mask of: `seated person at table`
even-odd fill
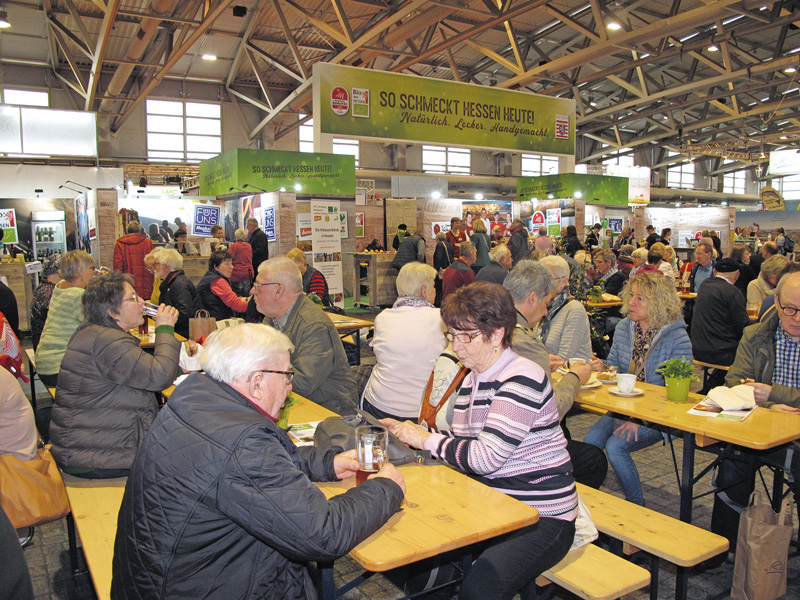
[[[475,272],[471,269],[471,265],[474,264],[476,257],[476,249],[473,243],[469,241],[464,241],[460,247],[460,255],[450,266],[445,269],[442,279],[442,287],[443,291],[442,300],[461,287],[465,286],[475,281]]]
[[[746,300],[748,304],[754,304],[760,308],[765,298],[773,293],[781,272],[788,262],[785,256],[779,255],[774,255],[765,260],[761,266],[759,275],[748,284]]]
[[[625,244],[619,249],[619,253],[617,257],[617,268],[625,277],[627,280],[634,265],[632,254],[636,248],[630,244]]]
[[[136,456],[123,496],[113,558],[112,598],[315,598],[316,594],[307,563],[338,559],[382,526],[399,509],[405,492],[403,476],[389,463],[357,487],[329,500],[311,481],[333,481],[354,475],[358,468],[354,450],[342,454],[309,446],[296,448],[286,433],[276,425],[278,414],[292,385],[291,341],[275,329],[259,324],[242,324],[212,333],[199,355],[205,373],[192,373],[176,390],[158,416]]]
[[[754,396],[757,404],[778,411],[800,414],[800,372],[797,368],[800,352],[800,271],[781,276],[775,292],[775,310],[762,322],[747,328],[739,344],[735,359],[725,378],[727,386],[733,387],[743,382],[754,388]],[[754,489],[754,474],[760,460],[783,469],[786,456],[785,448],[763,452],[742,450],[720,463],[717,478],[717,487],[726,489],[727,501],[745,507]],[[710,530],[728,538],[735,549],[738,532],[739,513],[720,497],[715,496]],[[800,464],[796,449],[791,469],[794,481],[793,490],[796,496],[800,491],[796,483],[800,481]]]
[[[167,245],[167,248],[175,249],[180,253],[186,255],[200,255],[193,243],[188,241],[186,231],[179,229],[175,234],[175,240],[171,242]]]
[[[305,252],[298,248],[293,248],[287,253],[287,257],[294,261],[302,274],[303,290],[306,295],[312,294],[317,296],[320,300],[323,306],[330,307],[332,303],[327,282],[324,275],[317,269],[308,265],[307,262]]]
[[[669,260],[669,251],[667,246],[661,242],[657,242],[648,249],[648,263],[656,266],[658,270],[668,277],[674,283],[675,277],[673,268]],[[658,256],[661,260],[653,262],[652,257],[654,255]]]
[[[664,386],[664,377],[656,371],[662,361],[683,356],[692,361],[692,348],[681,313],[681,304],[672,280],[658,273],[640,273],[630,279],[622,292],[622,313],[628,315],[617,326],[609,355],[605,362],[609,365],[617,367],[618,373],[634,373],[638,381]],[[643,506],[645,502],[637,468],[631,456],[632,452],[652,445],[663,439],[662,433],[656,429],[646,427],[624,417],[606,414],[585,435],[584,441],[605,450],[627,500]]]
[[[41,277],[39,285],[34,293],[31,303],[31,337],[33,349],[37,349],[46,320],[48,314],[54,288],[56,284],[60,282],[62,278],[59,272],[62,254],[54,254],[42,260],[42,268]]]
[[[193,317],[195,313],[194,306],[195,288],[193,284],[183,271],[183,258],[175,249],[158,249],[155,253],[155,259],[153,271],[156,278],[161,281],[159,288],[159,295],[161,303],[176,308],[178,315],[174,330],[180,335],[189,338],[189,319]]]
[[[732,364],[744,330],[751,322],[746,310],[745,300],[741,293],[734,285],[739,275],[739,265],[731,258],[716,261],[713,277],[706,279],[699,288],[692,315],[691,338],[694,356],[697,360],[726,367]],[[708,379],[706,386],[700,393],[707,394],[710,389],[724,384],[725,370],[713,369]]]
[[[502,244],[490,249],[489,256],[490,260],[489,264],[480,270],[476,276],[476,281],[485,281],[495,283],[502,285],[505,278],[512,267],[512,260],[511,253],[506,244]]]
[[[760,308],[758,320],[761,322],[765,321],[775,310],[775,295],[770,293],[764,300]],[[781,271],[778,277],[778,282],[784,276],[788,274],[800,271],[800,263],[794,262],[788,262]]]
[[[366,387],[364,395],[364,409],[378,418],[390,417],[416,420],[420,413],[420,406],[427,383],[437,358],[447,345],[439,309],[434,307],[436,271],[428,265],[414,262],[404,265],[397,276],[396,285],[399,296],[391,308],[383,311],[375,318],[373,339],[370,343],[377,361]]]
[[[211,226],[210,232],[213,238],[210,244],[212,252],[219,250],[227,250],[228,245],[224,237],[224,230],[222,226],[218,225]]]
[[[94,479],[125,476],[130,468],[137,450],[158,412],[156,393],[171,386],[177,374],[180,344],[174,335],[174,325],[179,314],[175,308],[161,305],[155,318],[155,344],[151,355],[140,348],[140,340],[128,331],[143,323],[144,300],[135,293],[132,279],[128,274],[110,273],[95,278],[88,284],[83,299],[85,319],[70,340],[61,366],[49,430],[53,456],[64,471],[75,476]]]
[[[540,259],[540,264],[550,272],[556,282],[556,292],[550,303],[548,311],[539,326],[539,334],[549,353],[557,356],[565,361],[571,358],[583,358],[587,363],[592,359],[590,325],[586,309],[581,302],[571,297],[569,285],[570,270],[566,260],[559,256],[551,256]]]
[[[523,260],[516,266],[506,279],[503,285],[510,293],[515,306],[517,323],[513,335],[511,347],[513,351],[539,365],[544,371],[550,382],[550,371],[555,367],[545,346],[539,338],[535,328],[548,310],[548,301],[559,286],[547,267],[531,260]],[[608,463],[602,451],[595,446],[571,439],[564,421],[582,385],[586,383],[591,375],[591,368],[587,358],[585,363],[572,366],[571,370],[553,387],[563,431],[568,440],[567,447],[573,466],[573,476],[577,482],[599,489],[607,473]],[[566,364],[561,360],[560,365]]]
[[[258,312],[265,316],[264,323],[273,326],[288,336],[294,346],[291,356],[295,374],[292,387],[299,394],[339,414],[345,415],[353,413],[357,403],[357,387],[340,338],[329,316],[317,305],[303,294],[301,274],[295,263],[287,258],[274,258],[261,263],[255,284],[253,293]]]
[[[83,301],[84,289],[95,275],[94,260],[86,251],[74,250],[63,255],[59,272],[63,278],[54,288],[47,319],[35,355],[36,370],[42,382],[48,387],[56,387],[61,362],[70,338],[84,319]]]
[[[38,435],[31,403],[26,397],[17,378],[5,368],[0,367],[0,455],[14,455],[21,461],[28,461],[37,457],[37,449]]]
[[[628,276],[631,277],[636,274],[647,264],[648,252],[646,248],[640,247],[632,252],[631,257],[633,262],[633,266],[629,272]]]
[[[208,270],[197,285],[194,305],[196,310],[207,310],[212,318],[219,320],[226,319],[237,316],[233,313],[245,313],[247,309],[248,298],[238,296],[231,287],[230,279],[233,269],[233,256],[226,251],[216,251],[210,257],[208,263]]]
[[[747,285],[757,277],[749,264],[751,256],[750,248],[743,244],[737,244],[731,252],[730,258],[736,261],[739,267],[739,277],[734,285],[741,291],[743,298],[747,296]]]
[[[626,278],[616,267],[616,259],[612,250],[602,250],[595,255],[593,261],[600,277],[596,284],[601,285],[606,293],[612,294],[618,296],[625,284]]]
[[[545,372],[540,366],[516,354],[511,347],[516,321],[514,304],[510,294],[498,284],[478,282],[458,290],[443,301],[442,317],[448,329],[447,336],[463,365],[471,369],[455,400],[451,437],[429,431],[409,421],[384,420],[390,430],[411,446],[428,450],[435,456],[484,484],[536,508],[539,512],[539,521],[473,550],[476,559],[463,581],[459,596],[461,600],[511,598],[539,575],[556,564],[566,555],[574,539],[577,496],[566,440],[560,427],[557,406]]]

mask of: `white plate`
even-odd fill
[[[617,386],[609,387],[609,393],[619,396],[624,397],[636,397],[644,394],[643,390],[639,388],[634,388],[633,392],[627,393],[621,392]]]
[[[602,384],[611,385],[618,383],[616,378],[613,379],[607,380],[602,379],[598,379]]]
[[[602,387],[602,383],[600,381],[596,380],[593,382],[586,382],[588,383],[584,385],[579,389],[583,390],[598,389],[596,388]]]

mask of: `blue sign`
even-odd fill
[[[211,237],[211,227],[217,225],[221,225],[221,216],[222,208],[219,206],[204,204],[194,204],[194,220],[192,226],[192,235],[199,236]]]
[[[263,230],[267,236],[268,241],[272,242],[276,241],[275,218],[275,207],[273,206],[263,208]]]
[[[622,218],[608,218],[608,227],[616,233],[621,233],[623,220]]]

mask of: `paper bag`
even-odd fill
[[[774,600],[786,594],[788,550],[792,534],[792,516],[793,504],[790,499],[784,500],[780,514],[776,514],[769,504],[760,502],[760,496],[755,504],[751,503],[741,514],[737,543],[735,567],[731,597],[735,600]]]
[[[69,514],[70,508],[66,490],[60,473],[48,447],[38,449],[38,457],[28,461],[22,461],[13,455],[0,455],[0,504],[6,513],[15,529],[37,525],[59,519]]]
[[[198,310],[195,315],[195,317],[189,319],[189,339],[202,342],[206,336],[217,330],[215,318],[211,317],[207,310]]]

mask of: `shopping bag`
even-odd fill
[[[198,310],[195,315],[195,317],[189,319],[189,339],[196,341],[201,341],[212,332],[216,331],[217,327],[215,318],[211,317],[207,310]]]
[[[752,497],[750,504],[741,513],[737,543],[735,567],[731,597],[735,600],[773,600],[786,594],[788,551],[793,529],[792,522],[793,502],[787,498],[782,505],[780,514],[776,514],[768,503],[762,503],[759,495],[754,504]]]
[[[454,403],[464,379],[469,374],[470,370],[462,365],[458,358],[452,350],[453,346],[449,345],[438,357],[423,394],[418,422],[422,426],[444,433],[450,431]]]
[[[575,520],[575,533],[570,550],[575,550],[586,544],[593,542],[599,537],[599,533],[594,523],[589,509],[582,497],[578,494],[578,513]]]
[[[8,516],[15,529],[37,525],[59,519],[69,514],[70,508],[66,490],[59,470],[48,447],[38,449],[38,458],[23,462],[13,455],[0,455],[0,504]]]

